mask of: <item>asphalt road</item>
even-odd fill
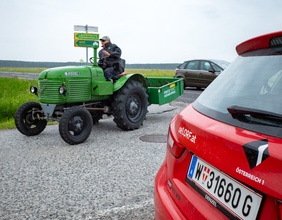
[[[27,79],[34,79],[36,80],[38,78],[39,74],[37,73],[29,73],[13,72],[0,72],[0,77],[18,78]]]
[[[40,135],[31,137],[24,136],[15,129],[0,131],[0,219],[104,219],[154,219],[153,197],[154,193],[154,178],[165,156],[166,144],[165,144],[168,125],[173,116],[183,109],[194,98],[202,92],[188,87],[183,96],[179,97],[176,101],[162,106],[154,105],[149,106],[149,111],[142,127],[136,130],[127,132],[120,130],[113,121],[111,117],[106,117],[93,127],[90,136],[85,143],[73,146],[67,144],[60,137],[57,125],[48,126]]]

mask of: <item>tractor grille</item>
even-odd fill
[[[90,85],[90,81],[87,79],[80,79],[78,80],[72,80],[66,81],[67,89],[67,93],[68,94],[64,95],[59,94],[59,87],[62,86],[62,82],[54,81],[46,80],[48,81],[40,81],[39,84],[39,93],[40,101],[45,103],[56,104],[64,103],[69,102],[82,102],[89,101],[91,98]]]
[[[68,83],[68,89],[67,93],[68,95],[68,99],[70,102],[74,102],[89,101],[91,98],[90,85],[90,81],[87,79],[83,80],[81,79],[79,80],[70,80]]]
[[[58,90],[62,83],[57,81],[54,82],[50,81],[39,81],[39,97],[41,102],[48,103],[60,103],[63,101],[62,97],[59,93]]]

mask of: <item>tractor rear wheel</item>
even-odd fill
[[[141,83],[133,80],[128,80],[125,84],[121,89],[116,92],[113,99],[112,106],[113,111],[114,121],[120,129],[125,130],[131,130],[139,128],[142,125],[147,113],[148,101],[148,96],[144,87]]]
[[[92,117],[88,110],[82,107],[78,106],[74,106],[65,111],[60,120],[59,127],[59,132],[63,140],[69,144],[74,145],[74,144],[78,144],[84,142],[89,136],[91,132],[93,123],[92,121]]]
[[[47,120],[41,118],[45,117],[43,111],[42,113],[42,108],[40,104],[35,102],[26,102],[17,109],[19,110],[16,111],[14,119],[15,119],[15,124],[18,130],[23,134],[27,136],[34,136],[40,134],[45,128],[47,124]]]

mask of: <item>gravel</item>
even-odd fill
[[[111,117],[107,117],[94,126],[91,134],[85,143],[78,145],[69,145],[62,140],[58,131],[58,125],[50,125],[38,136],[28,137],[23,135],[15,129],[0,131],[1,146],[0,151],[0,219],[154,219],[153,197],[154,191],[154,180],[156,173],[164,159],[166,147],[165,143],[144,142],[139,138],[148,135],[157,135],[158,137],[166,135],[169,122],[174,115],[185,106],[177,104],[176,105],[150,106],[148,114],[143,126],[139,129],[127,132],[121,130],[116,126]]]

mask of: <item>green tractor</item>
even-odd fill
[[[45,128],[48,121],[59,121],[59,134],[65,142],[72,145],[84,142],[89,136],[91,132],[93,124],[98,123],[104,114],[113,116],[113,120],[119,128],[126,131],[130,130],[137,129],[142,125],[147,113],[147,107],[151,104],[157,104],[161,105],[170,102],[175,99],[183,93],[183,80],[174,78],[150,78],[138,73],[134,74],[121,74],[119,79],[113,81],[106,81],[103,71],[97,64],[97,49],[99,45],[98,41],[93,43],[94,54],[93,58],[89,58],[92,65],[88,66],[74,66],[60,67],[47,69],[41,72],[38,79],[38,89],[35,85],[30,87],[30,91],[38,96],[40,102],[26,102],[15,112],[15,123],[18,130],[23,134],[27,136],[32,136],[40,134]]]

